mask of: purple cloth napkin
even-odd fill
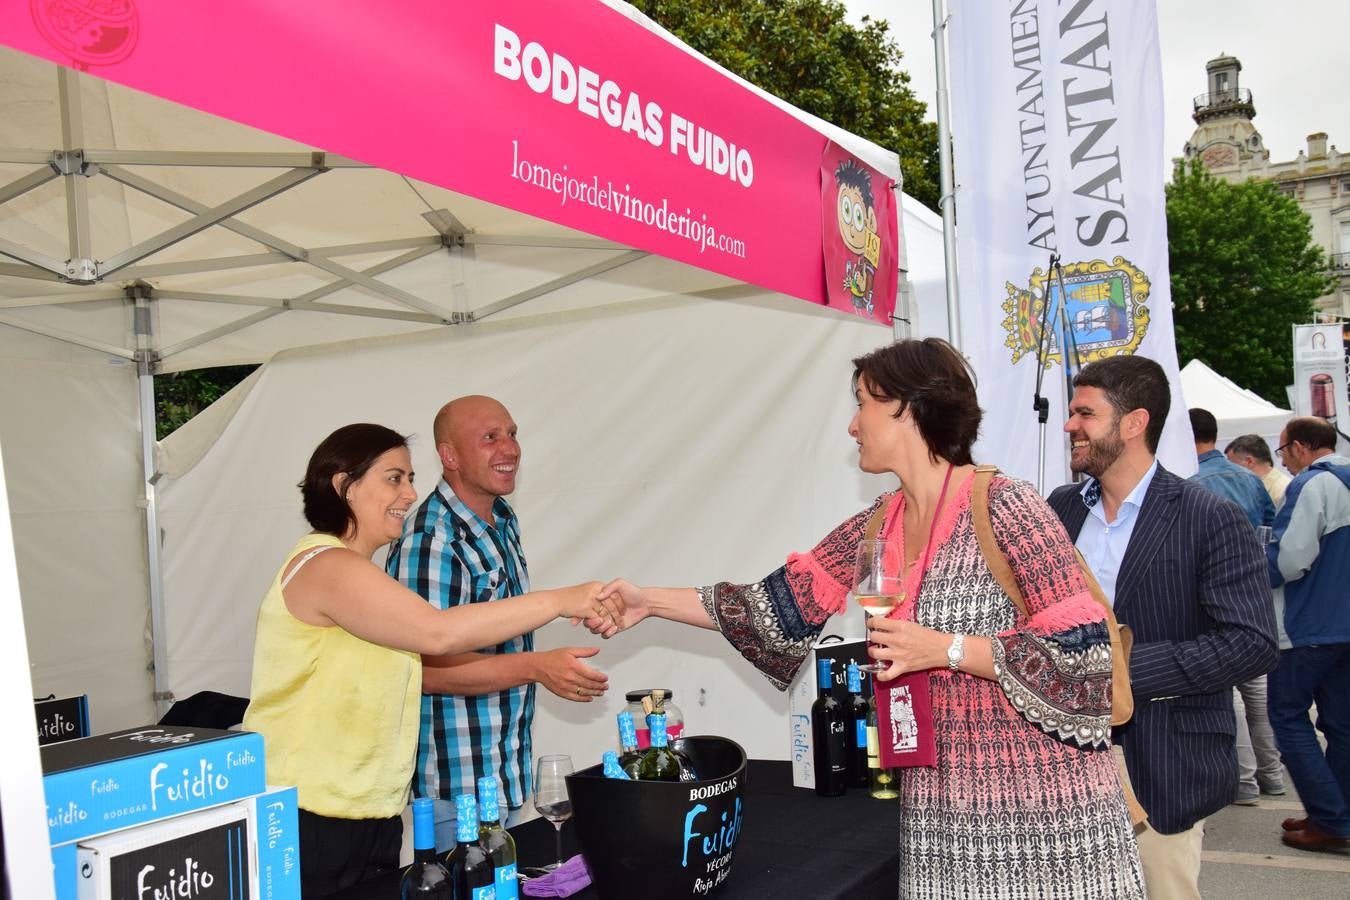
[[[591,885],[591,876],[583,858],[579,853],[565,862],[558,868],[548,874],[529,879],[522,884],[521,893],[533,897],[568,897]]]

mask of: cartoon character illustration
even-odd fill
[[[846,159],[838,165],[834,175],[838,186],[837,213],[840,232],[845,248],[857,258],[846,260],[844,286],[850,292],[855,310],[873,313],[873,289],[880,251],[880,239],[877,233],[877,223],[871,176],[856,160]]]
[[[891,743],[894,750],[898,752],[915,750],[918,746],[918,726],[913,710],[913,700],[908,686],[900,686],[892,692],[890,699]]]

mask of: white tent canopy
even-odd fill
[[[1227,443],[1240,435],[1255,434],[1265,439],[1273,451],[1278,444],[1278,437],[1284,425],[1294,415],[1291,411],[1277,407],[1258,395],[1219,374],[1198,359],[1193,359],[1181,369],[1181,381],[1187,408],[1203,408],[1214,414],[1218,423],[1218,446],[1221,451]]]
[[[424,435],[437,404],[466,389],[503,395],[526,430],[526,463],[520,501],[539,584],[622,571],[677,580],[764,575],[768,555],[800,547],[862,499],[846,438],[848,358],[888,340],[887,330],[715,274],[241,126],[12,51],[0,53],[0,255],[0,426],[35,693],[90,693],[94,728],[106,730],[154,718],[153,690],[178,696],[204,686],[240,691],[260,585],[300,527],[293,488],[305,458],[326,429],[364,417]],[[148,474],[143,467],[149,373],[274,359],[244,390],[181,435]],[[935,215],[905,198],[903,226],[913,292],[910,318],[942,323],[941,236]],[[896,156],[793,110],[793,116],[898,178]],[[146,474],[165,490],[165,517],[146,524]],[[147,560],[163,543],[168,589],[159,605]],[[590,458],[649,467],[622,479],[596,476]],[[425,442],[417,447],[424,488],[435,480]],[[700,635],[695,657],[718,659],[717,642]],[[62,275],[66,260],[95,260],[93,284],[87,265]],[[693,513],[702,490],[711,513]],[[158,631],[153,666],[147,637]]]

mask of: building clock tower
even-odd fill
[[[1255,110],[1250,91],[1239,86],[1240,61],[1235,57],[1222,55],[1207,62],[1208,91],[1193,99],[1193,118],[1197,126],[1184,149],[1184,159],[1188,161],[1197,157],[1212,171],[1235,168],[1245,162],[1269,159],[1261,137],[1253,123]]]

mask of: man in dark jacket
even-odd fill
[[[1135,640],[1130,669],[1136,707],[1133,719],[1113,736],[1151,825],[1138,839],[1150,897],[1197,898],[1204,819],[1234,800],[1237,782],[1232,687],[1273,669],[1278,660],[1268,576],[1250,525],[1238,507],[1172,474],[1156,462],[1155,452],[1170,405],[1170,388],[1159,364],[1139,356],[1115,356],[1089,364],[1078,375],[1065,429],[1071,437],[1071,468],[1089,477],[1085,484],[1060,486],[1048,500],[1100,582],[1121,623],[1131,626]]]

